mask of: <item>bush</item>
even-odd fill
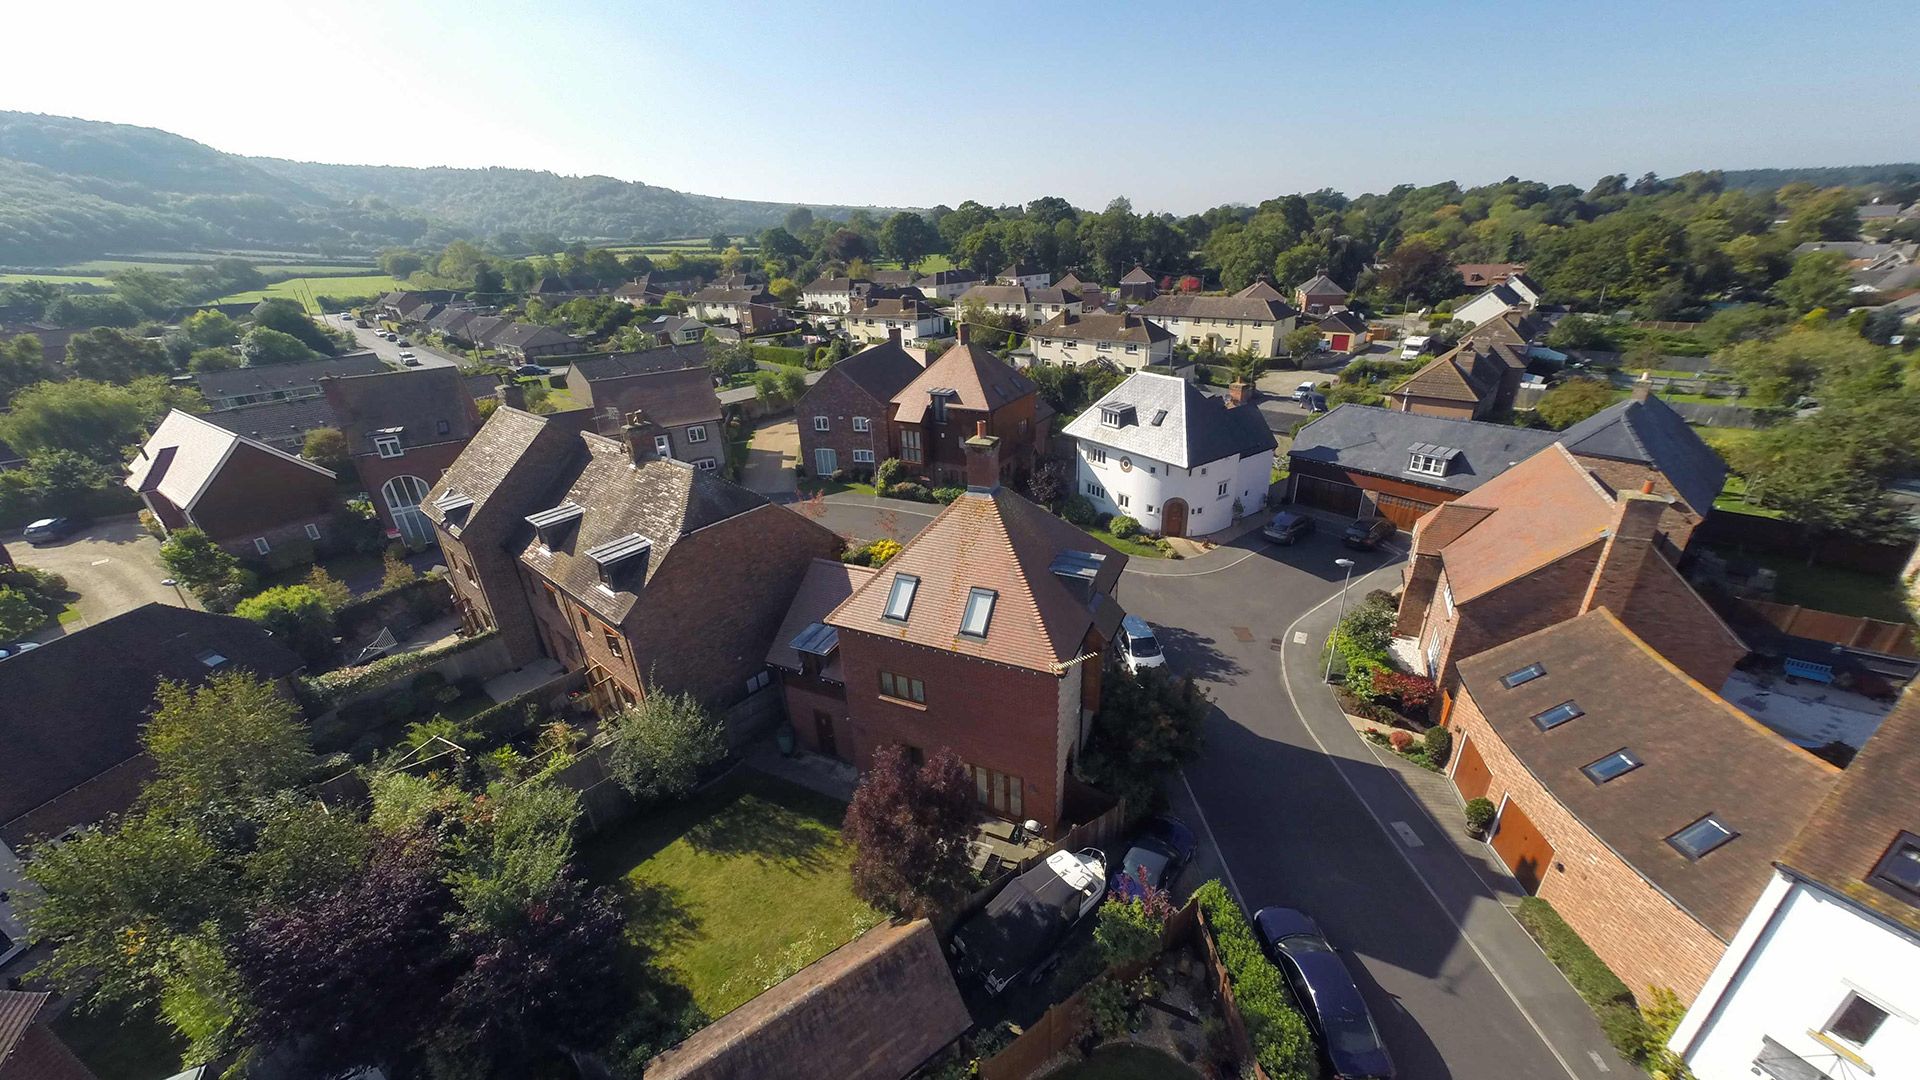
[[[384,658],[366,665],[340,668],[305,681],[304,686],[307,695],[322,713],[355,695],[416,673],[449,656],[481,645],[492,639],[497,631],[489,630],[438,647]]]
[[[942,504],[950,504],[966,493],[966,488],[962,486],[945,486],[933,489],[932,494],[934,500]]]
[[[1483,832],[1490,826],[1496,815],[1496,808],[1490,800],[1484,797],[1479,797],[1466,802],[1464,810],[1468,826],[1477,832]]]
[[[235,609],[235,614],[260,624],[287,646],[297,652],[311,665],[320,665],[330,660],[332,655],[333,614],[326,601],[318,591],[306,584],[273,588],[240,602]]]
[[[1217,879],[1204,884],[1195,894],[1234,992],[1236,1003],[1245,1021],[1256,1059],[1272,1080],[1309,1080],[1317,1074],[1316,1051],[1304,1019],[1291,1005],[1281,985],[1281,974],[1266,956],[1238,904]]]
[[[1452,746],[1452,734],[1446,727],[1435,725],[1426,732],[1424,738],[1424,751],[1433,768],[1444,768],[1450,757]]]
[[[1096,515],[1093,505],[1085,495],[1076,493],[1068,498],[1061,511],[1061,516],[1070,523],[1084,528],[1094,523]]]
[[[851,549],[842,555],[841,561],[845,563],[872,567],[876,568],[882,566],[902,550],[902,545],[896,540],[881,538],[869,542],[857,548]]]
[[[875,468],[873,481],[877,490],[884,492],[899,482],[901,474],[905,471],[905,464],[898,459],[888,458],[883,461]]]
[[[1140,530],[1138,522],[1130,516],[1120,515],[1112,519],[1107,528],[1112,535],[1120,539],[1126,539],[1136,536]]]
[[[885,494],[889,497],[906,500],[930,503],[934,501],[933,493],[924,485],[913,483],[899,483],[885,490]]]
[[[1406,730],[1395,729],[1389,733],[1389,743],[1396,752],[1405,753],[1411,748],[1414,740],[1412,734]]]

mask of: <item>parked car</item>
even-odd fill
[[[1109,879],[1109,891],[1125,898],[1137,898],[1142,894],[1141,879],[1158,890],[1168,888],[1192,859],[1195,849],[1195,839],[1190,829],[1173,817],[1159,816],[1145,822]]]
[[[553,374],[550,368],[535,364],[528,363],[519,365],[512,370],[515,375],[524,377],[547,376]]]
[[[0,645],[0,660],[8,659],[41,647],[41,643],[26,641],[7,645]]]
[[[411,347],[411,341],[405,338],[401,338],[396,341],[398,345],[403,348],[407,348]]]
[[[989,994],[997,996],[1022,976],[1035,977],[1046,969],[1044,962],[1072,927],[1098,907],[1105,897],[1106,866],[1101,851],[1089,848],[1078,852],[1056,851],[1042,863],[1016,877],[955,933],[952,942],[956,968],[966,977],[979,979]]]
[[[354,325],[358,328],[369,328],[369,323],[363,319],[354,319]]]
[[[410,351],[402,351],[399,355],[399,359],[407,366],[419,366],[420,362],[416,355]]]
[[[1266,526],[1262,527],[1262,533],[1267,539],[1283,545],[1291,545],[1313,534],[1316,528],[1316,523],[1314,519],[1303,514],[1282,511],[1275,514]]]
[[[1322,393],[1314,392],[1302,403],[1309,413],[1324,413],[1329,411],[1327,397]]]
[[[1347,526],[1341,537],[1341,542],[1354,550],[1373,551],[1384,541],[1394,536],[1398,529],[1392,521],[1383,517],[1377,517],[1369,520],[1356,521]]]
[[[1317,384],[1310,381],[1299,384],[1291,396],[1295,402],[1304,403],[1310,400],[1317,390]]]
[[[1264,948],[1277,966],[1320,1045],[1332,1080],[1391,1080],[1396,1075],[1393,1063],[1348,968],[1313,920],[1303,913],[1289,908],[1269,907],[1255,911],[1252,922]]]
[[[24,530],[24,537],[32,546],[41,546],[64,538],[79,529],[84,523],[79,517],[54,517],[37,520],[31,523]]]
[[[1166,657],[1151,627],[1141,618],[1129,615],[1123,618],[1119,637],[1123,662],[1130,672],[1137,674],[1145,668],[1165,666]]]

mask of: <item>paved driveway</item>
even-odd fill
[[[800,449],[797,422],[792,415],[782,418],[762,419],[751,434],[747,459],[742,476],[742,486],[780,501],[788,501],[797,492],[797,481],[793,468],[797,463]]]
[[[17,564],[60,573],[79,597],[76,603],[84,621],[69,624],[63,629],[50,628],[35,636],[42,641],[156,601],[179,606],[183,597],[160,582],[168,576],[159,557],[159,542],[147,534],[133,517],[104,519],[70,537],[45,547],[32,547],[17,539],[9,539],[7,549]],[[193,606],[190,594],[185,594],[189,606]]]
[[[1118,597],[1128,610],[1155,624],[1173,665],[1201,680],[1215,703],[1203,754],[1174,784],[1188,784],[1225,863],[1228,883],[1249,907],[1296,906],[1316,918],[1346,955],[1404,1078],[1467,1080],[1615,1080],[1630,1073],[1610,1050],[1585,1006],[1419,808],[1348,727],[1317,678],[1318,647],[1334,620],[1342,578],[1334,559],[1351,556],[1357,563],[1350,599],[1397,584],[1397,553],[1356,554],[1340,548],[1329,520],[1312,539],[1292,549],[1266,545],[1257,533],[1191,561],[1169,564],[1136,559],[1121,580]],[[1421,846],[1398,838],[1403,826]]]

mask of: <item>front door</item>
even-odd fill
[[[1491,779],[1490,773],[1476,745],[1470,737],[1462,736],[1461,745],[1457,754],[1453,777],[1454,784],[1463,800],[1468,801],[1485,796],[1490,787]]]
[[[1501,812],[1490,843],[1529,895],[1537,894],[1546,868],[1553,861],[1554,849],[1516,803],[1509,798]]]
[[[819,752],[827,757],[839,758],[831,715],[824,711],[816,711],[814,715],[816,742]]]
[[[815,476],[819,478],[829,478],[837,471],[837,451],[832,448],[816,448]]]
[[[1184,536],[1187,516],[1187,505],[1183,499],[1176,498],[1165,502],[1162,511],[1162,531],[1164,535],[1172,537]]]

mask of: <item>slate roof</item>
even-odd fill
[[[1483,483],[1472,495],[1438,508],[1421,519],[1421,532],[1437,513],[1459,507],[1492,511],[1442,548],[1441,555],[1456,602],[1472,599],[1604,539],[1615,521],[1615,501],[1558,442]],[[1421,550],[1431,550],[1420,536]]]
[[[1184,468],[1195,467],[1227,457],[1236,458],[1274,450],[1276,441],[1258,407],[1250,403],[1228,408],[1224,399],[1207,395],[1182,377],[1144,372],[1135,372],[1063,428],[1063,434]],[[1107,427],[1102,420],[1103,407],[1118,402],[1130,404],[1134,409],[1124,427]]]
[[[793,646],[793,641],[814,624],[823,624],[831,613],[859,587],[879,572],[873,568],[816,558],[811,563],[767,654],[767,663],[796,673],[802,670],[801,657]],[[838,682],[838,661],[836,656],[826,674]]]
[[[296,445],[304,441],[305,433],[318,428],[337,427],[337,421],[332,407],[325,397],[310,396],[296,399],[264,402],[201,414],[201,418],[231,432],[265,442]]]
[[[1723,941],[1730,941],[1771,876],[1772,863],[1834,785],[1839,770],[1778,736],[1679,670],[1603,608],[1460,660],[1456,666],[1463,685],[1496,733],[1533,777],[1587,829],[1665,895]],[[1694,861],[1665,840],[1711,812],[1739,835]],[[1625,748],[1645,763],[1601,785],[1588,780],[1580,768]],[[1569,700],[1584,714],[1542,732],[1530,718]],[[1533,663],[1543,664],[1547,674],[1508,689],[1499,677]]]
[[[938,311],[923,299],[913,298],[864,299],[856,298],[850,303],[848,318],[859,316],[882,318],[888,317],[921,320],[934,316]]]
[[[1920,834],[1920,698],[1906,694],[1848,766],[1827,798],[1808,816],[1803,827],[1777,861],[1789,871],[1816,882],[1916,932],[1920,932],[1920,905],[1883,887],[1870,884],[1868,879],[1899,833]]]
[[[1070,272],[1054,283],[1055,287],[1075,292],[1081,292],[1088,289],[1099,289],[1098,282],[1084,280],[1075,273]]]
[[[870,279],[876,284],[894,287],[909,287],[915,284],[919,276],[912,271],[904,270],[873,271]]]
[[[448,307],[427,320],[428,327],[438,332],[446,334],[457,334],[479,315],[475,310],[467,308],[454,308]]]
[[[1724,485],[1728,469],[1719,454],[1706,444],[1683,418],[1655,394],[1643,402],[1630,400],[1619,402],[1561,432],[1558,440],[1575,454],[1644,465],[1660,471],[1697,513],[1707,514]]]
[[[518,542],[509,545],[521,562],[558,585],[611,624],[619,624],[633,607],[646,580],[650,580],[684,537],[697,530],[769,504],[768,499],[724,479],[715,470],[701,470],[685,463],[655,460],[635,466],[624,442],[585,433],[575,436],[580,446],[544,497],[528,503],[529,513],[572,503],[583,509],[578,524],[568,528],[566,537],[551,549],[542,545],[530,526],[517,531]],[[602,589],[599,567],[585,553],[635,533],[652,542],[643,572],[623,580],[616,592]]]
[[[477,408],[458,369],[450,367],[422,368],[326,381],[322,384],[353,454],[375,453],[370,435],[376,431],[400,434],[403,448],[468,440],[481,426]],[[443,422],[448,426],[444,432],[439,429]]]
[[[1121,278],[1120,284],[1127,285],[1139,284],[1156,285],[1158,280],[1155,276],[1145,271],[1142,266],[1138,265]]]
[[[550,326],[524,323],[514,323],[501,329],[489,339],[488,344],[497,347],[525,348],[564,344],[577,344],[579,340]]]
[[[243,442],[333,479],[335,473],[260,441],[234,433],[202,417],[176,409],[169,412],[128,465],[127,487],[137,492],[156,491],[177,507],[186,509],[213,483],[236,445]]]
[[[972,1025],[932,926],[924,919],[911,922],[884,922],[749,1001],[646,1064],[646,1080],[899,1080]]]
[[[243,669],[272,680],[299,671],[302,661],[252,621],[152,602],[52,641],[0,663],[0,744],[0,761],[6,763],[6,782],[0,785],[0,823],[8,823],[140,754],[139,731],[149,720],[159,679],[197,684],[214,675]],[[211,650],[227,660],[213,669],[198,657]],[[39,821],[50,832],[85,821]],[[9,843],[20,839],[7,831]]]
[[[613,381],[603,380],[592,390],[595,410],[603,413],[609,407],[617,409],[622,416],[637,410],[643,411],[646,421],[668,428],[721,420],[723,409],[708,373],[704,367],[667,370],[652,374],[634,376]],[[718,431],[709,433],[709,440],[717,440],[722,436]]]
[[[1318,274],[1297,287],[1296,292],[1303,293],[1308,296],[1338,295],[1343,298],[1349,295],[1346,290],[1324,274]]]
[[[813,293],[826,293],[843,294],[850,293],[854,290],[855,280],[848,277],[826,274],[819,277],[804,287],[802,291],[803,295]]]
[[[452,491],[473,500],[471,508],[451,521],[452,531],[463,538],[476,529],[498,537],[510,530],[510,523],[518,519],[511,498],[496,505],[495,492],[511,480],[515,487],[544,486],[576,445],[559,414],[540,416],[504,405],[496,408],[457,458],[435,484],[421,507],[429,519],[446,526],[450,519],[437,504],[441,496]]]
[[[479,316],[466,323],[459,334],[462,339],[480,344],[490,344],[501,334],[516,324],[509,316]]]
[[[998,278],[1017,278],[1035,276],[1039,276],[1045,273],[1044,269],[1030,263],[1020,262],[1006,267],[999,273]]]
[[[1075,657],[1101,609],[1114,605],[1110,592],[1128,558],[1013,492],[997,487],[990,492],[969,491],[949,505],[872,578],[861,586],[824,621],[829,625],[1052,674],[1052,665]],[[1091,591],[1063,579],[1050,570],[1055,558],[1066,550],[1103,555]],[[988,588],[997,594],[984,638],[962,637],[958,629],[973,588]],[[881,617],[894,582],[902,574],[920,579],[905,623]]]
[[[1504,344],[1483,345],[1475,343],[1464,343],[1435,359],[1387,393],[1391,397],[1416,397],[1464,403],[1478,403],[1496,391],[1503,369],[1525,369],[1526,358],[1523,352]]]
[[[370,352],[310,361],[240,368],[223,371],[194,373],[195,382],[205,398],[218,399],[286,391],[316,386],[322,377],[365,375],[394,370]]]
[[[1153,322],[1134,314],[1075,313],[1063,311],[1030,332],[1028,336],[1069,338],[1077,340],[1114,341],[1150,344],[1171,340],[1173,335]]]
[[[1207,318],[1224,318],[1275,321],[1298,315],[1297,311],[1284,301],[1241,297],[1164,294],[1135,308],[1136,313],[1150,317]]]
[[[588,382],[690,368],[705,369],[706,348],[703,342],[662,347],[638,352],[620,352],[579,360],[572,365],[572,372]]]
[[[877,402],[888,403],[923,372],[923,368],[916,358],[898,343],[890,339],[870,346],[844,358],[832,370],[845,376]]]
[[[1339,405],[1300,429],[1289,451],[1289,456],[1428,487],[1467,493],[1556,442],[1556,434],[1529,428],[1420,414],[1348,403]],[[1458,449],[1445,477],[1409,472],[1410,447],[1420,442]]]
[[[1038,390],[1034,382],[976,343],[957,343],[917,375],[914,380],[892,397],[892,401],[897,407],[893,419],[903,423],[919,423],[927,411],[930,401],[929,391],[937,387],[955,392],[947,400],[950,408],[991,412]]]
[[[1078,294],[1058,287],[1036,288],[1014,285],[983,284],[970,287],[959,299],[963,302],[973,300],[988,303],[1031,305],[1072,304],[1082,302]]]

